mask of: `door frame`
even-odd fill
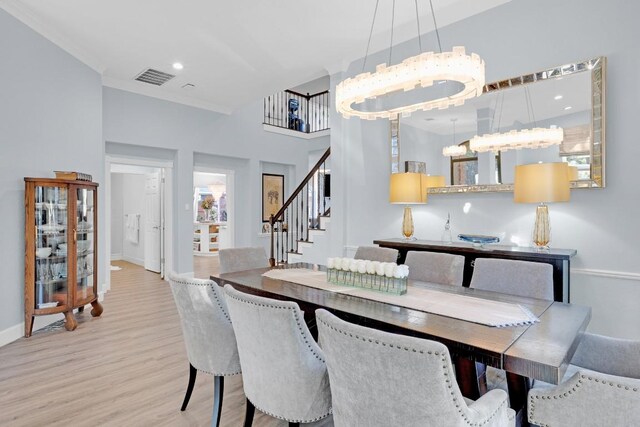
[[[161,239],[161,252],[164,257],[164,268],[161,268],[162,274],[172,270],[173,260],[173,223],[174,214],[173,197],[174,166],[173,161],[165,160],[159,160],[147,158],[140,158],[124,157],[116,155],[105,155],[105,191],[104,213],[105,223],[105,253],[104,262],[102,267],[105,272],[105,282],[100,287],[99,293],[103,294],[110,290],[111,284],[110,267],[111,253],[111,167],[115,164],[134,166],[141,166],[159,168],[165,181],[162,185],[164,189],[164,193],[161,197],[161,208],[164,212],[163,231]]]

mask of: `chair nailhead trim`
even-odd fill
[[[179,279],[175,280],[170,279],[170,283],[171,282],[187,286],[205,286],[210,287],[216,303],[220,309],[224,316],[228,321],[230,323],[232,323],[229,315],[225,309],[217,293],[212,286],[219,286],[211,280],[206,280],[206,283],[201,283],[183,280]]]
[[[302,423],[302,424],[315,422],[321,420],[325,418],[332,413],[332,409],[330,408],[328,413],[322,416],[312,419],[308,420],[300,419],[287,419],[281,416],[277,415],[265,410],[258,406],[257,406],[247,397],[251,402],[255,408],[264,413],[275,418],[284,420],[291,423]]]
[[[501,404],[497,407],[495,411],[481,422],[472,422],[463,411],[468,405],[461,405],[459,401],[455,396],[455,392],[452,383],[447,379],[447,387],[449,388],[453,403],[466,424],[473,427],[486,425],[488,423],[507,405],[507,399],[505,398]],[[344,331],[317,318],[318,321],[330,329],[343,335],[367,342],[367,339],[362,338],[349,332]],[[443,367],[445,377],[447,374],[446,369],[448,366],[446,363],[446,353],[441,353],[437,351],[426,350],[427,355],[442,356],[441,361],[445,363]],[[400,350],[416,352],[420,354],[425,354],[425,351],[392,344],[388,344],[389,348],[396,348]],[[378,340],[373,341],[368,339],[369,342],[386,347],[387,344]]]
[[[567,397],[576,392],[583,384],[583,380],[585,380],[601,384],[603,385],[616,386],[621,389],[623,387],[629,391],[629,387],[612,381],[608,381],[581,374],[575,385],[571,389],[566,392],[554,395],[540,395],[532,393],[529,394],[529,407],[528,418],[529,422],[536,424],[541,427],[549,427],[549,424],[542,423],[534,418],[535,405],[534,400],[543,400],[560,399]],[[638,388],[633,388],[633,392],[638,392]]]

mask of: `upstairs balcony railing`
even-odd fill
[[[264,98],[264,124],[297,131],[309,134],[329,129],[329,101],[330,103],[329,91],[320,92],[313,95],[306,95],[290,90],[286,90]]]

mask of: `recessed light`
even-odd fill
[[[560,100],[564,97],[561,95],[556,95],[554,98],[554,100]]]
[[[172,64],[173,68],[177,70],[182,70],[184,68],[183,64],[179,62],[176,62]]]
[[[572,109],[572,106],[567,106],[563,109],[565,110],[569,110]]]

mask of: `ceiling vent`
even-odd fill
[[[136,80],[142,82],[160,86],[175,77],[175,75],[152,69],[147,69],[134,78]]]

